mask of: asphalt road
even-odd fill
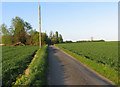
[[[54,46],[49,46],[48,51],[49,49],[49,65],[48,80],[48,85],[112,85],[112,83],[104,78],[97,74],[93,71],[87,67],[83,65],[83,64],[76,60],[72,57],[69,55],[68,55],[56,47]]]

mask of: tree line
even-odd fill
[[[2,39],[2,42],[1,43],[6,45],[10,45],[18,42],[24,43],[26,45],[39,45],[39,32],[32,28],[31,24],[25,21],[19,17],[14,17],[16,18],[12,18],[12,23],[10,27],[11,28],[6,28],[8,27],[4,24],[3,23],[0,27],[0,31],[1,29],[0,35]],[[58,33],[58,31],[55,32],[55,34],[51,31],[49,36],[45,33],[41,33],[41,41],[42,45],[47,44],[53,44],[62,43],[63,41],[62,35]]]

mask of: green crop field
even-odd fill
[[[22,74],[24,71],[28,66],[27,66],[31,61],[33,58],[35,53],[39,48],[39,46],[13,46],[15,47],[7,46],[2,46],[2,86],[11,86],[13,81],[14,83],[19,74]]]
[[[118,42],[84,42],[80,43],[71,43],[67,44],[69,43],[63,44],[56,44],[56,46],[57,46],[68,53],[76,58],[80,61],[84,63],[88,66],[92,68],[101,74],[117,84],[118,84]]]
[[[27,71],[29,71],[27,74],[25,73],[18,78],[17,79],[15,83],[14,82],[14,86],[24,86],[24,85],[28,87],[35,87],[33,86],[37,87],[35,86],[39,87],[43,87],[42,86],[47,84],[47,73],[48,69],[47,71],[48,63],[48,54],[47,47],[49,46],[43,46],[42,48],[38,50],[34,58],[30,64],[27,69]]]

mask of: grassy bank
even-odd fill
[[[73,52],[74,49],[78,50],[80,50],[79,46],[78,45],[76,49],[75,46],[75,44],[71,44],[69,47],[69,44],[64,45],[66,44],[56,44],[55,46],[59,47],[61,49],[75,58],[79,61],[83,63],[97,72],[103,76],[114,82],[117,86],[118,84],[118,73],[117,69],[116,71],[114,67],[113,69],[110,65],[101,63],[96,61],[95,59],[90,59],[90,55],[89,57],[86,53],[87,56],[87,57],[86,59],[85,55],[80,55],[78,54],[82,53],[82,50],[81,52],[79,51],[79,53],[75,52]],[[91,49],[91,52],[94,52],[92,50],[94,49]],[[87,47],[86,50],[88,50]],[[96,58],[98,58],[97,55]],[[71,50],[68,49],[70,49],[71,47]],[[85,51],[86,52],[87,54],[87,51]],[[87,44],[86,42],[85,44]],[[68,45],[68,48],[67,47]]]
[[[34,58],[28,67],[27,71],[26,69],[24,75],[20,75],[17,79],[18,80],[14,83],[12,84],[15,86],[23,85],[30,86],[38,86],[39,87],[43,85],[46,85],[47,81],[47,61],[48,63],[47,57],[48,53],[47,50],[47,46],[43,47],[37,51],[37,52]]]

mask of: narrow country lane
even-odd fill
[[[53,46],[49,46],[48,51],[49,49],[49,66],[48,81],[48,85],[112,85],[112,83],[111,82],[106,80],[100,76],[98,75],[94,72],[76,60],[59,49],[57,47]]]

